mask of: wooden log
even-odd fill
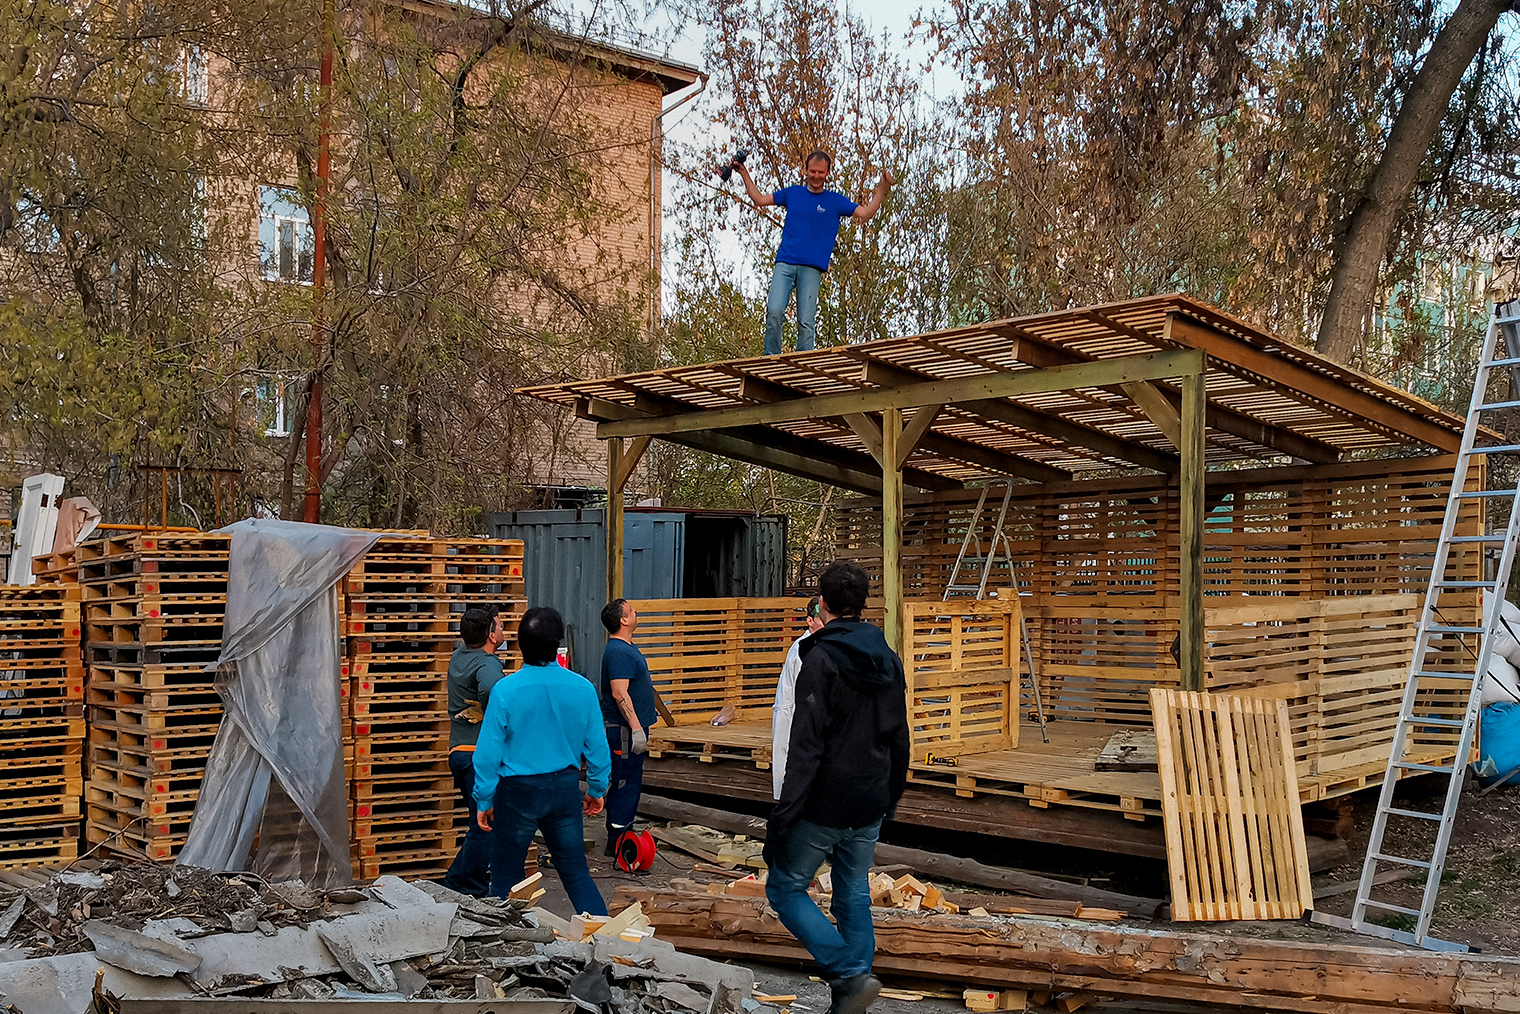
[[[1444,1012],[1520,1009],[1520,959],[1245,937],[1222,937],[1163,929],[1105,925],[1075,927],[1071,922],[1032,917],[976,918],[941,916],[930,920],[906,913],[875,911],[876,971],[1009,989],[1087,992],[1105,996],[1147,997],[1311,1014],[1380,1014],[1392,1009]],[[807,954],[759,900],[619,886],[614,906],[638,901],[662,940],[695,953],[760,960],[807,962]]]
[[[873,860],[877,865],[902,864],[931,878],[1025,893],[1037,898],[1056,898],[1076,901],[1098,908],[1122,909],[1135,915],[1154,917],[1166,903],[1159,899],[1148,899],[1050,879],[1019,871],[985,865],[974,860],[879,843]],[[639,805],[640,812],[653,816],[682,821],[732,833],[764,838],[767,824],[763,819],[737,814],[661,797],[643,796]]]

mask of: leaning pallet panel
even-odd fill
[[[444,539],[387,535],[380,540],[342,582],[347,653],[347,700],[351,719],[345,731],[349,768],[355,874],[365,879],[387,873],[409,876],[435,876],[445,871],[462,839],[468,814],[458,803],[448,765],[447,669],[463,609],[476,604],[495,603],[509,632],[514,632],[526,606],[522,543],[514,540]],[[511,638],[504,659],[509,671],[520,663]]]
[[[171,860],[184,843],[223,709],[206,667],[220,652],[226,603],[229,536],[212,533],[141,533],[87,542],[76,548],[84,611],[89,739],[86,769],[86,836],[90,842],[127,855]]]
[[[51,584],[23,586],[0,586],[0,795],[6,815],[0,821],[0,869],[77,858],[82,780],[84,674],[80,652],[79,590],[75,585]]]
[[[1280,699],[1177,691],[1155,687],[1152,694],[1174,920],[1178,921],[1280,919],[1298,919],[1313,903],[1286,701]]]

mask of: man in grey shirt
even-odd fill
[[[501,621],[494,608],[469,608],[460,619],[461,645],[455,649],[450,660],[447,679],[448,709],[451,718],[449,764],[456,788],[469,808],[470,824],[463,843],[442,883],[450,889],[476,897],[484,897],[489,891],[490,834],[478,826],[474,796],[474,750],[491,689],[504,675],[503,665],[495,653],[506,638]]]

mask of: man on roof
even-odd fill
[[[825,186],[832,168],[832,157],[820,149],[808,154],[803,166],[804,184],[788,186],[767,195],[759,190],[744,163],[732,160],[729,165],[739,173],[750,201],[757,208],[776,206],[788,208],[767,298],[764,336],[765,354],[772,355],[782,352],[782,325],[794,290],[796,294],[797,333],[796,350],[812,350],[816,343],[816,311],[823,275],[828,270],[842,219],[850,218],[866,223],[877,214],[895,178],[885,169],[866,203],[858,204]]]

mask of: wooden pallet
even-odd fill
[[[1286,701],[1223,694],[1189,693],[1158,688],[1152,691],[1174,920],[1297,919],[1314,905]]]
[[[773,758],[771,727],[768,722],[763,725],[747,722],[716,727],[704,724],[680,725],[675,727],[657,726],[650,731],[648,756],[652,758],[688,756],[704,762],[731,761],[750,763],[762,770],[770,769]]]

